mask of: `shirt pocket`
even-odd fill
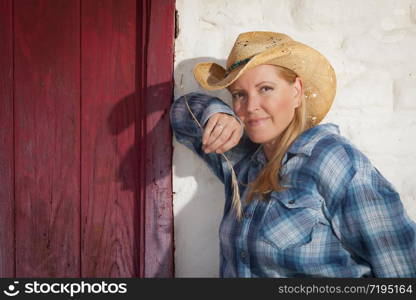
[[[314,227],[320,222],[321,199],[311,194],[285,193],[272,192],[268,209],[263,220],[260,232],[260,237],[262,241],[276,248],[283,250],[308,244],[312,239],[312,234]]]

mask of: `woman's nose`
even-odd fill
[[[247,106],[246,108],[247,112],[253,112],[259,109],[260,108],[260,104],[259,97],[258,97],[255,95],[249,95],[247,99]]]

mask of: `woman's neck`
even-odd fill
[[[268,161],[272,158],[276,150],[276,148],[280,139],[280,137],[278,137],[270,141],[266,142],[262,144],[264,152]]]

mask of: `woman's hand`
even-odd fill
[[[235,117],[228,114],[222,113],[217,113],[210,117],[205,127],[202,138],[203,145],[202,148],[205,153],[209,153],[214,152],[219,153],[223,153],[227,151],[237,145],[242,135],[243,127],[240,123]]]

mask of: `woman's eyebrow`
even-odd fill
[[[270,81],[262,81],[258,83],[254,86],[256,87],[264,83],[267,83],[275,85],[275,83]]]

